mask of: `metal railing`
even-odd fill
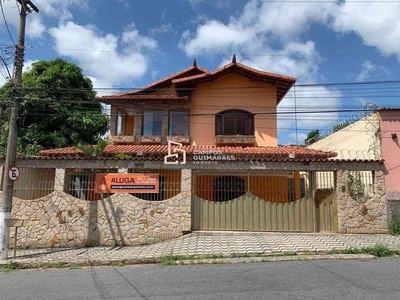
[[[233,200],[249,192],[262,199],[270,202],[283,203],[297,200],[309,195],[309,177],[307,172],[276,172],[268,171],[262,172],[224,173],[213,173],[213,174],[196,171],[194,177],[194,194],[203,199],[218,202]]]
[[[66,169],[64,191],[69,194],[81,200],[96,201],[101,199],[101,195],[95,192],[95,180],[96,174],[101,173],[118,173],[118,169]],[[106,197],[112,194],[102,194]]]
[[[159,193],[132,193],[132,195],[140,199],[151,201],[161,201],[169,199],[181,193],[181,170],[161,170],[139,169],[129,169],[127,173],[158,174],[159,176]]]
[[[20,168],[20,176],[18,180],[14,183],[14,197],[26,200],[32,200],[40,198],[46,196],[54,191],[55,173],[55,169],[41,168]],[[7,174],[4,175],[7,176]]]
[[[355,200],[359,202],[365,202],[372,198],[375,192],[374,183],[374,173],[370,171],[349,171],[347,176],[348,190],[350,196]]]

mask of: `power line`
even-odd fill
[[[8,24],[5,14],[3,7],[2,0],[0,0],[0,5],[3,17],[7,30],[12,42],[13,42],[14,45],[16,45],[16,44],[11,34]]]
[[[378,52],[370,53],[352,52],[344,53],[322,52],[316,53],[296,53],[296,56],[302,57],[323,56],[359,56],[392,55],[400,55],[400,52]],[[63,51],[86,52],[109,53],[113,53],[116,51],[114,50],[84,49],[70,48],[56,48],[56,50]],[[293,54],[282,54],[260,53],[244,53],[243,55],[247,57],[286,57],[293,56]],[[205,57],[223,57],[230,56],[230,53],[223,53],[219,54],[215,53],[194,53],[190,56]],[[29,49],[34,50],[55,50],[55,48],[50,46],[46,47],[42,46],[28,46]],[[136,54],[145,54],[148,56],[153,54],[149,51],[124,51],[125,53]],[[166,52],[162,52],[169,55],[182,55],[182,52]],[[153,55],[158,55],[157,53]]]

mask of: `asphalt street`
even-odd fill
[[[54,270],[23,270],[0,273],[0,300],[22,300],[97,299],[101,300],[116,299],[231,299],[342,299],[362,300],[375,299],[400,299],[400,259],[371,259],[362,260],[287,262],[280,262],[253,264],[210,265],[186,266],[146,266],[112,267]]]

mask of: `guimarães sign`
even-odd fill
[[[96,175],[95,190],[96,193],[159,193],[159,174],[136,174],[138,173],[130,174],[108,173],[100,173]]]

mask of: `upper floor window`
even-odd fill
[[[160,110],[152,110],[150,111],[144,111],[143,124],[143,136],[161,136],[162,134],[162,123],[163,115],[162,117],[163,112]]]
[[[169,135],[172,136],[188,136],[189,134],[189,112],[187,111],[170,111],[169,118]]]
[[[216,124],[215,131],[215,135],[254,135],[254,116],[252,113],[242,110],[229,110],[216,114],[215,126]]]

